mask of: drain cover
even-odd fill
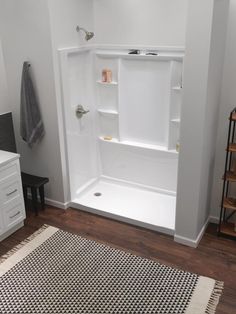
[[[103,195],[101,194],[103,193],[97,192],[93,194],[95,195],[94,196],[98,197]]]

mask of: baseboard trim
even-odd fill
[[[219,217],[215,216],[210,216],[209,219],[209,223],[218,224],[219,222]]]
[[[71,202],[67,202],[65,203],[53,200],[45,197],[45,204],[51,206],[61,209],[64,209],[65,210],[69,208],[71,204]],[[30,191],[27,195],[28,199],[32,199],[32,198]],[[38,202],[40,202],[40,199],[38,195]]]
[[[71,203],[69,202],[64,203],[60,202],[47,198],[45,198],[45,203],[48,205],[53,206],[60,209],[64,209],[65,210],[69,208]]]
[[[192,239],[188,238],[175,234],[174,239],[175,242],[185,245],[190,247],[197,248],[203,236],[208,225],[210,221],[210,217],[208,217],[208,218],[203,226],[196,239]]]

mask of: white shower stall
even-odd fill
[[[72,206],[97,213],[131,223],[172,234],[174,233],[178,163],[178,154],[181,104],[182,92],[182,75],[184,51],[171,49],[167,50],[142,48],[139,55],[129,54],[129,49],[120,49],[88,47],[87,48],[65,49],[60,50],[61,72],[63,90],[65,125]],[[108,83],[102,81],[102,73],[103,69],[110,69],[112,73],[112,81]],[[82,105],[85,110],[89,112],[79,117],[75,114],[78,105]]]
[[[196,247],[199,242],[210,219],[209,202],[211,191],[211,179],[214,167],[215,137],[217,123],[226,27],[228,1],[224,0],[158,1],[150,0],[150,7],[141,1],[123,1],[93,0],[93,18],[88,25],[88,30],[95,32],[95,38],[85,44],[84,34],[76,34],[82,44],[73,46],[65,45],[66,39],[76,27],[75,21],[81,26],[85,26],[91,11],[92,5],[87,8],[86,16],[80,16],[85,24],[76,21],[74,15],[66,33],[56,13],[57,4],[51,8],[53,20],[53,35],[56,39],[56,69],[55,78],[58,88],[58,110],[64,191],[68,206],[169,234],[174,236],[175,241]],[[108,83],[103,81],[102,74],[105,69],[112,71],[112,80]],[[78,116],[78,107],[83,106],[84,114]],[[141,50],[139,54],[129,54],[131,49]],[[136,9],[133,15],[125,14]]]

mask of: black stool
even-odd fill
[[[28,174],[22,172],[21,174],[22,180],[23,189],[25,204],[27,208],[28,192],[28,188],[32,189],[31,190],[32,199],[33,207],[34,210],[36,215],[38,215],[37,200],[37,191],[38,189],[41,203],[41,207],[44,211],[45,206],[44,189],[44,185],[49,182],[49,179],[45,177],[41,177]]]

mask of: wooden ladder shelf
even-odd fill
[[[235,134],[236,118],[236,107],[230,114],[229,121],[229,125],[227,145],[226,151],[225,170],[223,177],[222,176],[223,182],[223,187],[221,204],[221,208],[219,224],[218,229],[218,234],[226,237],[236,239],[236,235],[235,226],[232,222],[229,222],[230,218],[235,215],[236,211],[236,196],[234,197],[230,196],[230,185],[236,183],[236,164],[233,157],[236,152]]]

